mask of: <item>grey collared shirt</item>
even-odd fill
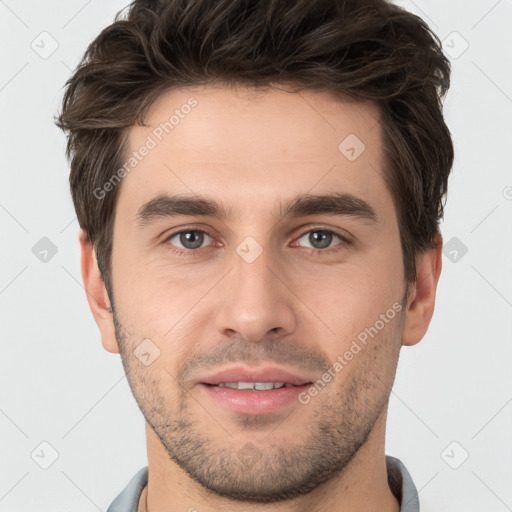
[[[389,486],[401,505],[400,512],[419,512],[419,506],[418,493],[410,475],[405,467],[399,459],[386,455],[386,461]],[[125,488],[115,499],[108,508],[107,512],[137,512],[139,500],[142,492],[148,481],[148,466],[142,468],[134,475]]]

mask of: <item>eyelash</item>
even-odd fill
[[[332,230],[320,228],[313,228],[304,232],[297,237],[297,241],[301,239],[305,235],[312,232],[319,232],[331,234],[341,239],[344,245],[350,246],[352,243],[348,238]],[[164,239],[164,244],[168,244],[169,240],[180,234],[193,232],[205,234],[211,238],[214,237],[208,232],[203,230],[192,228],[188,228],[172,233]],[[310,250],[309,255],[327,255],[342,249],[337,248],[323,249],[305,248]],[[186,250],[170,249],[173,253],[184,256],[196,256],[202,248],[197,249],[190,249]]]

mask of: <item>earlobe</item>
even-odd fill
[[[96,254],[89,238],[84,230],[80,230],[79,239],[81,250],[81,271],[87,298],[91,311],[100,331],[102,340],[103,347],[109,352],[114,353],[119,353],[119,347],[116,339],[113,318],[110,308],[110,300],[102,277],[97,262]]]
[[[419,255],[417,262],[417,275],[415,283],[412,285],[406,307],[404,327],[402,337],[402,345],[411,346],[417,344],[424,336],[427,330],[433,315],[435,302],[436,291],[442,267],[442,237],[439,233],[436,237],[436,244],[435,248],[430,249]]]

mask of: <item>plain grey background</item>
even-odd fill
[[[119,356],[104,352],[82,288],[79,263],[78,228],[68,188],[68,164],[64,155],[65,136],[53,125],[65,82],[89,43],[127,2],[123,0],[0,1],[1,56],[0,61],[0,154],[1,158],[0,221],[2,235],[0,277],[1,356],[0,361],[0,512],[91,512],[104,510],[146,460],[143,418],[128,387]],[[422,512],[503,512],[512,510],[512,341],[512,172],[512,71],[510,63],[512,0],[405,0],[396,2],[425,19],[440,38],[453,64],[452,86],[445,103],[445,116],[454,139],[456,155],[442,230],[445,243],[442,272],[433,321],[425,338],[417,346],[403,349],[389,410],[386,452],[403,460],[419,491]]]

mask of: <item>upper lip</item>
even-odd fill
[[[203,377],[199,379],[199,383],[216,385],[220,383],[239,382],[281,382],[286,384],[301,385],[311,383],[312,379],[294,374],[284,369],[277,367],[273,367],[249,368],[241,366],[237,366],[227,368]]]

